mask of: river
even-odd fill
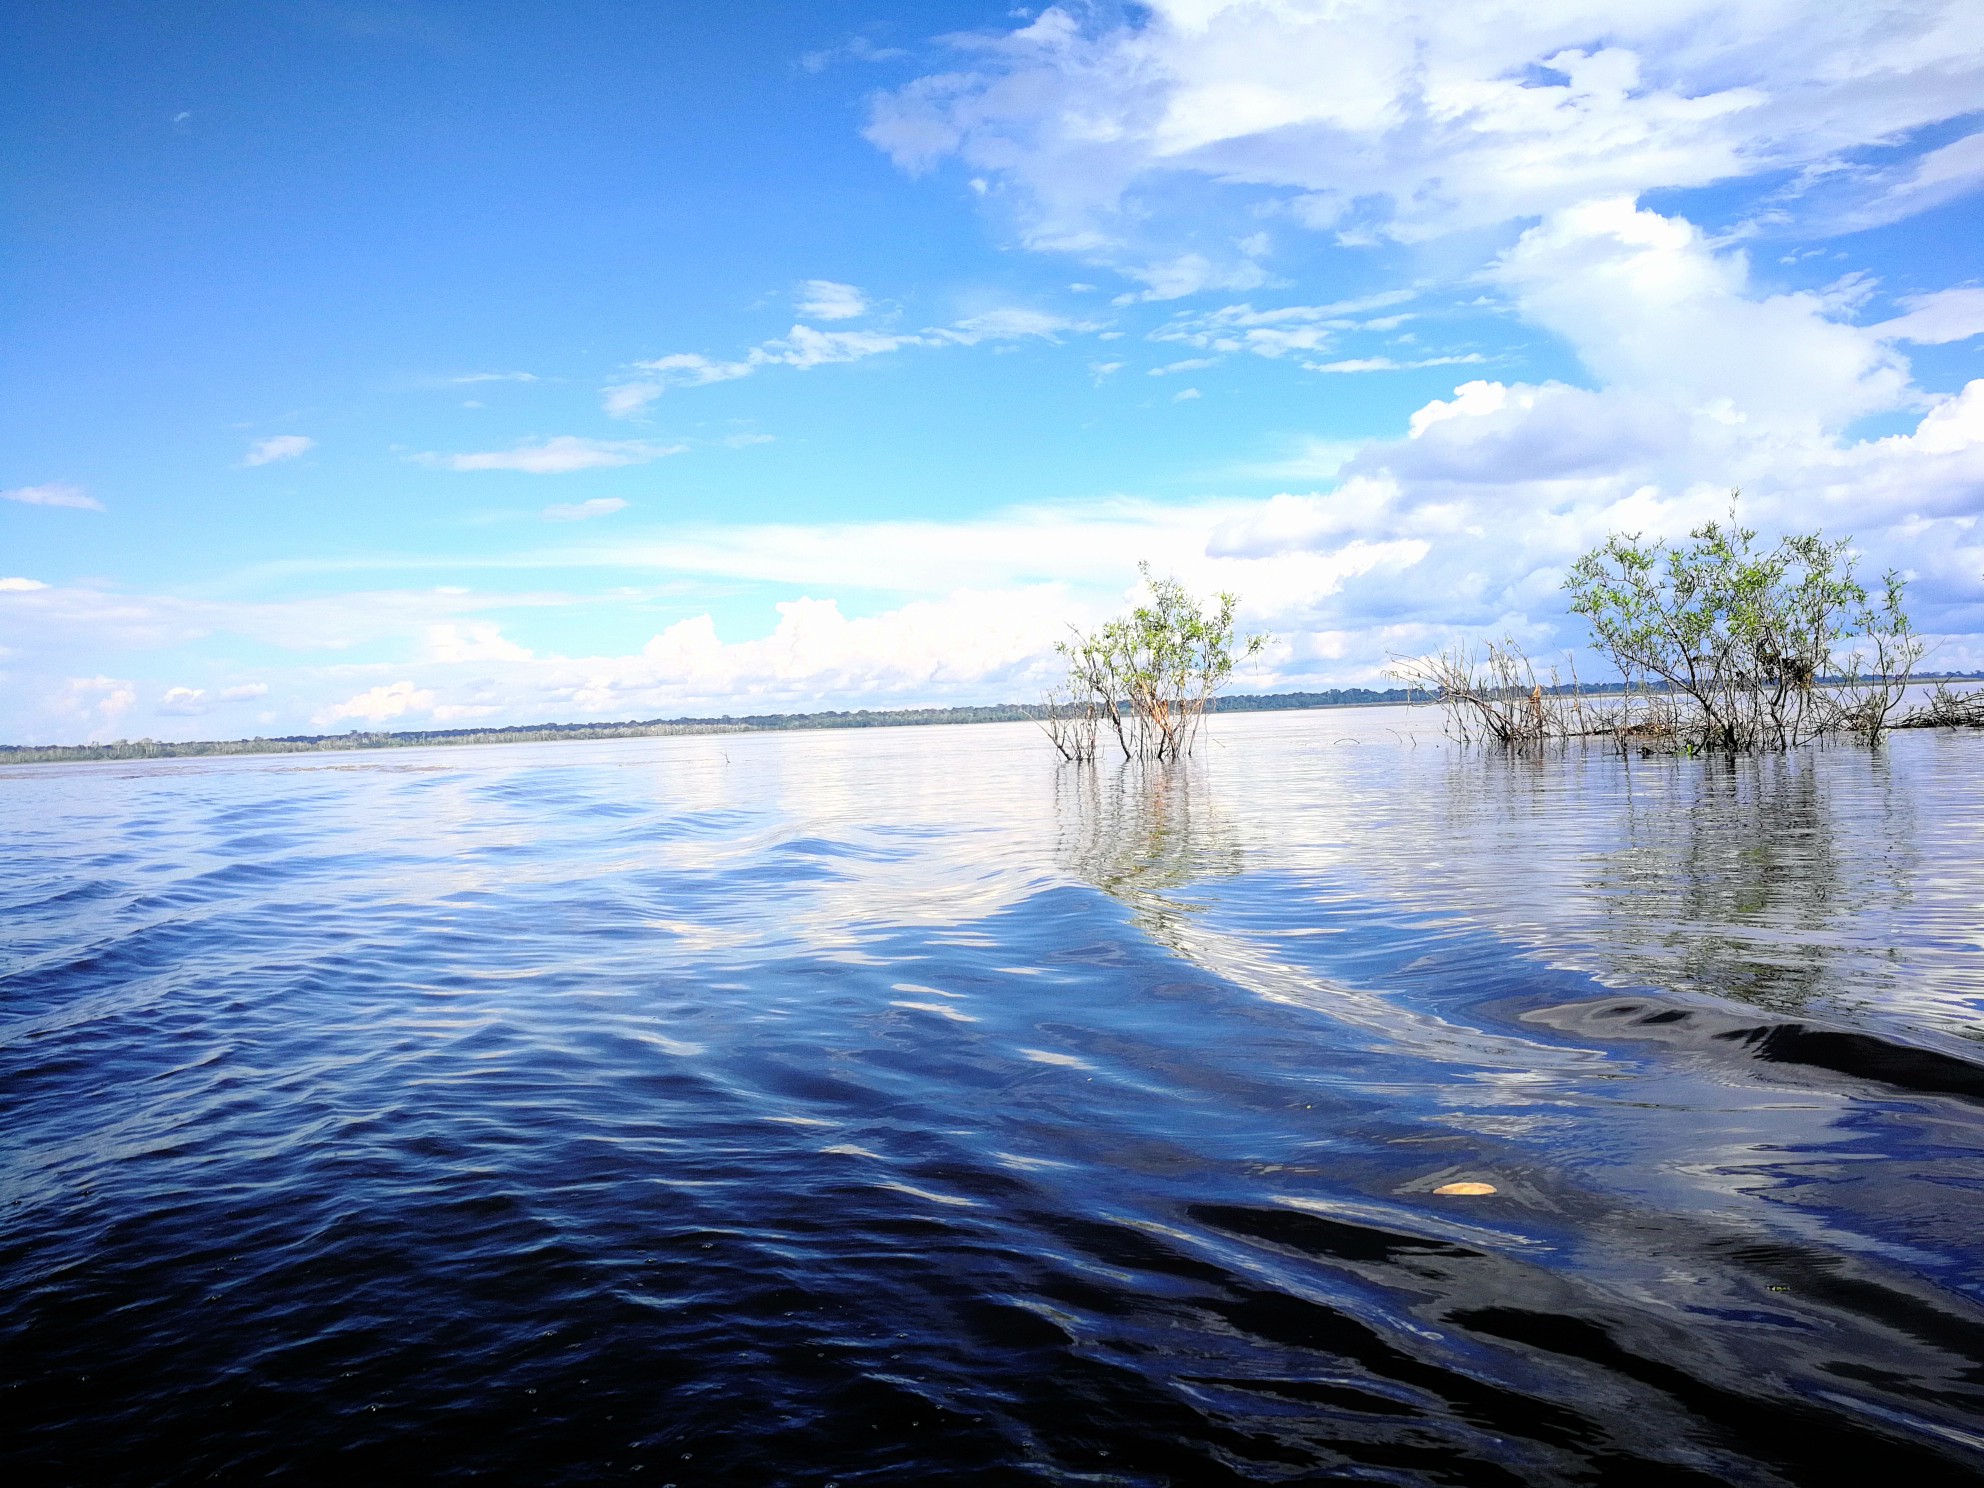
[[[1447,743],[1427,713],[1383,708],[1224,716],[1180,767],[1064,766],[1026,725],[774,734],[0,769],[0,1456],[15,1483],[358,1481],[693,1484],[1752,1484],[1984,1480],[1984,735],[1927,733],[1746,761],[1645,758],[1580,746],[1522,758]]]

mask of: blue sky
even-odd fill
[[[1984,32],[1969,5],[1731,3],[1439,5],[1176,0],[1149,7],[770,5],[753,7],[239,2],[7,8],[1,62],[0,739],[169,738],[1026,698],[1049,679],[1055,637],[1122,604],[1142,557],[1198,586],[1238,590],[1247,620],[1276,637],[1250,689],[1372,682],[1391,656],[1506,633],[1547,654],[1579,643],[1558,592],[1564,565],[1612,528],[1680,533],[1744,488],[1744,513],[1766,532],[1822,526],[1913,575],[1916,616],[1949,667],[1984,667]]]

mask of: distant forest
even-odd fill
[[[783,731],[1018,722],[1034,720],[1038,710],[1017,703],[972,707],[782,713],[597,723],[551,723],[480,729],[380,731],[205,741],[165,742],[146,739],[68,746],[0,746],[0,765],[289,753]],[[1213,712],[1239,713],[1430,702],[1426,690],[1345,688],[1321,691],[1229,696],[1216,699]],[[1586,696],[1619,691],[1619,686],[1583,685]],[[1951,679],[1984,674],[1951,674]]]
[[[287,753],[750,732],[1020,722],[1032,720],[1036,711],[1017,703],[971,707],[777,713],[572,724],[547,723],[496,728],[351,732],[209,741],[163,742],[147,739],[69,746],[0,746],[0,764],[37,763]],[[1220,698],[1219,711],[1240,712],[1408,702],[1407,689],[1351,689]]]

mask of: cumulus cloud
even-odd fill
[[[102,505],[77,485],[59,482],[0,490],[0,498],[28,505],[102,511]]]
[[[207,711],[208,695],[203,689],[175,686],[168,689],[159,699],[156,706],[158,712],[169,715],[197,715]]]
[[[0,577],[0,592],[30,592],[44,590],[50,587],[44,582],[25,577],[15,576],[11,577]]]
[[[823,320],[839,320],[856,318],[868,313],[870,306],[863,292],[855,286],[824,279],[805,280],[799,287],[797,309],[801,315]]]
[[[542,515],[547,520],[568,522],[585,520],[614,513],[626,508],[629,503],[622,498],[595,498],[577,503],[552,504],[544,508]]]
[[[1909,380],[1906,364],[1867,331],[1833,319],[1823,298],[1807,293],[1755,296],[1748,289],[1748,259],[1739,252],[1715,252],[1698,230],[1686,221],[1638,208],[1627,198],[1609,198],[1566,209],[1526,232],[1497,265],[1493,275],[1514,293],[1525,319],[1563,336],[1600,381],[1673,397],[1688,405],[1724,398],[1744,416],[1799,420],[1833,428],[1866,413],[1900,406]]]
[[[416,688],[411,681],[403,680],[395,683],[378,685],[321,711],[314,717],[317,724],[326,727],[348,719],[377,725],[409,714],[427,712],[434,707],[434,693]]]
[[[252,467],[298,458],[317,446],[312,437],[297,435],[280,435],[262,439],[253,443],[241,461],[242,465]]]
[[[136,686],[130,681],[102,675],[87,677],[71,677],[64,683],[54,702],[55,712],[79,723],[93,740],[100,739],[104,731],[115,725],[137,700]]]
[[[623,467],[645,463],[684,451],[688,446],[658,444],[647,441],[608,441],[572,436],[560,436],[524,443],[507,450],[442,455],[426,454],[415,457],[422,463],[458,471],[513,471],[534,474],[562,474],[585,470]]]
[[[1901,345],[1960,342],[1984,329],[1984,295],[1969,287],[1910,297],[1888,322],[1858,325],[1876,283],[1854,274],[1823,290],[1778,292],[1755,282],[1746,254],[1641,201],[1647,192],[1743,181],[1771,191],[1763,221],[1817,220],[1825,231],[1896,220],[1984,185],[1984,133],[1927,148],[1928,127],[1967,117],[1984,94],[1984,36],[1963,0],[1849,0],[1821,27],[1773,0],[1693,0],[1628,10],[1564,0],[1457,7],[1413,0],[1159,0],[1133,9],[1052,7],[1019,24],[954,39],[959,65],[878,97],[866,133],[911,175],[956,161],[1027,246],[1109,265],[1137,285],[1122,302],[1196,294],[1268,273],[1269,242],[1211,232],[1212,223],[1280,222],[1368,246],[1476,232],[1440,249],[1448,278],[1357,300],[1233,304],[1176,315],[1149,335],[1211,357],[1247,354],[1335,375],[1484,362],[1471,347],[1343,344],[1434,311],[1454,287],[1568,347],[1582,370],[1569,381],[1476,378],[1420,408],[1396,440],[1308,442],[1319,452],[1256,467],[1333,485],[1221,518],[1205,552],[1248,569],[1229,578],[1244,593],[1271,561],[1373,545],[1419,544],[1411,585],[1386,587],[1354,573],[1284,616],[1294,655],[1358,666],[1454,627],[1506,628],[1535,641],[1564,640],[1561,569],[1580,550],[1620,526],[1671,535],[1724,509],[1735,485],[1759,526],[1853,532],[1873,564],[1893,563],[1919,575],[1920,614],[1984,655],[1979,524],[1984,507],[1983,392],[1939,396],[1914,385]],[[1915,413],[1912,433],[1853,439],[1857,420]],[[1486,265],[1456,261],[1483,240],[1504,245]]]
[[[952,159],[1009,187],[1025,242],[1107,261],[1161,293],[1237,281],[1255,260],[1239,248],[1222,258],[1149,252],[1147,224],[1162,222],[1165,193],[1194,177],[1265,197],[1292,220],[1353,240],[1414,239],[1548,214],[1591,200],[1835,164],[1864,146],[1905,141],[1912,131],[1973,113],[1984,90],[1984,35],[1967,0],[1844,0],[1816,27],[1805,10],[1768,0],[1688,0],[1622,9],[1585,0],[1495,0],[1463,8],[1428,0],[1157,0],[1133,10],[1048,8],[1017,29],[955,38],[964,64],[877,97],[865,134],[909,173]],[[1889,217],[1947,200],[1984,179],[1984,136],[1973,136],[1920,158],[1903,178],[1874,191]]]
[[[427,629],[425,650],[429,660],[441,662],[500,661],[528,661],[534,653],[504,638],[498,624],[484,620],[436,624]]]

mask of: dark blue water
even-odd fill
[[[1059,768],[1038,736],[1003,726],[0,771],[0,1462],[15,1483],[454,1482],[701,1484],[1747,1484],[1984,1481],[1984,737],[1925,736],[1736,765],[1575,753],[1523,761],[1441,747],[1419,719],[1372,711],[1222,719],[1213,749],[1177,771]],[[1457,1179],[1493,1184],[1483,1198],[1434,1193]]]

